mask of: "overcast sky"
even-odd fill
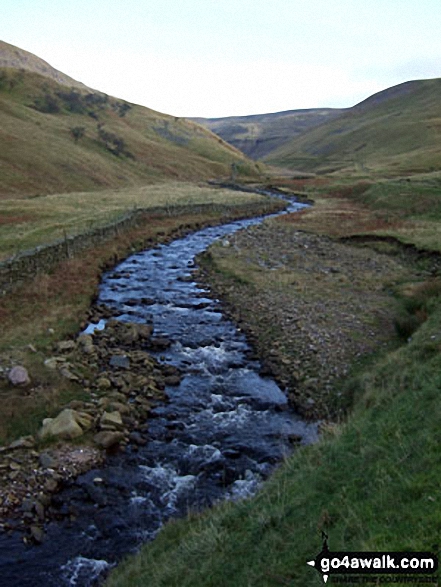
[[[441,0],[1,0],[0,39],[36,54],[58,69],[91,87],[117,97],[177,116],[197,116],[214,117],[262,113],[304,108],[351,106],[378,91],[408,80],[441,77]]]

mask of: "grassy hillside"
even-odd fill
[[[34,196],[42,194],[127,186],[165,179],[196,180],[230,176],[232,163],[236,164],[239,174],[256,174],[255,166],[243,155],[207,130],[192,122],[159,113],[144,107],[133,105],[92,90],[66,87],[41,74],[10,68],[0,68],[0,197]]]
[[[265,158],[268,163],[297,170],[321,172],[344,171],[362,175],[383,173],[398,174],[439,170],[441,166],[441,102],[439,98],[441,89],[441,79],[433,79],[407,82],[378,93],[350,109],[337,118],[330,121],[295,138]]]
[[[199,118],[194,120],[212,131],[253,159],[258,160],[274,151],[291,139],[339,115],[343,111],[336,109],[324,109],[315,109],[297,110],[258,115],[242,116],[209,119]]]

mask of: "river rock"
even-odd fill
[[[43,421],[43,426],[39,433],[41,438],[43,439],[51,436],[64,439],[73,439],[83,435],[83,429],[80,424],[79,421],[83,422],[83,416],[71,409],[65,409],[54,419],[48,418]]]
[[[54,493],[58,488],[58,480],[55,478],[49,478],[44,485],[44,491],[51,493]]]
[[[59,369],[65,366],[69,367],[73,366],[69,363],[68,363],[66,358],[62,356],[55,356],[49,358],[44,361],[44,365],[48,368],[54,370]]]
[[[24,386],[29,385],[31,381],[28,372],[26,368],[22,366],[14,366],[10,371],[8,375],[8,379],[10,383],[14,386]]]
[[[136,343],[141,339],[145,340],[150,338],[154,329],[151,325],[134,323],[126,323],[122,329],[120,326],[120,332],[118,332],[118,339],[124,344],[131,345]]]
[[[100,426],[101,428],[121,430],[124,428],[124,423],[123,425],[121,414],[117,411],[112,412],[104,412],[100,420]]]
[[[131,432],[129,436],[129,441],[139,446],[144,446],[147,444],[148,440],[138,432]]]
[[[90,355],[94,353],[95,349],[92,336],[84,334],[83,334],[78,337],[78,344],[81,350],[84,354]]]
[[[68,366],[63,366],[60,370],[60,374],[66,378],[71,381],[80,381],[79,377],[72,373],[70,370]]]
[[[22,437],[12,442],[9,446],[9,450],[12,450],[24,448],[33,448],[35,445],[35,440],[33,436],[25,436],[27,437]]]
[[[39,460],[41,467],[45,469],[54,467],[56,463],[56,460],[49,454],[45,452],[46,453],[41,453],[40,457],[39,455]]]
[[[35,526],[31,526],[30,531],[32,539],[38,544],[42,543],[44,539],[44,532],[41,527]]]
[[[60,352],[68,352],[73,350],[77,347],[76,346],[75,342],[71,340],[66,340],[68,341],[62,341],[57,344],[57,351]]]
[[[43,521],[45,517],[45,508],[43,504],[37,500],[35,503],[35,511],[37,515],[38,519]]]
[[[21,510],[25,513],[30,513],[33,511],[34,507],[34,502],[32,499],[28,498],[26,499],[24,499],[21,505]]]
[[[131,410],[130,406],[126,404],[123,404],[119,402],[111,402],[109,403],[108,404],[108,408],[113,412],[118,412],[122,415],[125,415],[130,414]]]
[[[130,358],[126,355],[113,355],[110,359],[109,364],[111,367],[123,369],[129,369],[130,367]]]
[[[100,448],[108,449],[118,444],[124,440],[124,436],[122,432],[114,431],[102,431],[94,436],[94,441]]]
[[[179,375],[168,375],[170,376],[166,376],[164,380],[165,385],[170,386],[178,386],[181,382],[181,376]]]
[[[114,388],[111,392],[106,395],[106,397],[110,400],[115,401],[119,401],[124,403],[126,400],[126,398],[124,394],[120,392],[115,389]]]
[[[81,411],[75,411],[74,409],[74,416],[76,421],[79,425],[84,431],[90,430],[92,428],[94,421],[94,417],[89,414],[85,412]]]
[[[109,389],[112,387],[112,383],[110,381],[107,377],[100,377],[96,382],[97,387],[100,389],[104,390]]]

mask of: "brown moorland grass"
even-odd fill
[[[44,76],[11,68],[0,68],[0,164],[2,180],[0,184],[0,198],[35,196],[43,194],[135,186],[166,179],[188,181],[197,181],[229,176],[234,162],[239,176],[258,176],[257,166],[240,152],[209,131],[188,120],[163,114],[142,106],[134,105],[89,89],[67,88]]]

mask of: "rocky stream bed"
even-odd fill
[[[124,555],[135,551],[144,541],[152,540],[166,519],[204,508],[222,499],[239,499],[254,493],[271,471],[297,445],[312,442],[317,438],[317,424],[306,422],[289,407],[286,395],[270,377],[261,374],[262,367],[241,331],[222,315],[220,301],[211,297],[208,290],[195,282],[195,257],[216,239],[261,221],[254,219],[207,229],[131,257],[103,277],[97,307],[92,310],[89,327],[75,338],[58,344],[53,355],[45,359],[46,369],[55,369],[82,386],[89,399],[72,401],[56,418],[42,422],[39,438],[25,437],[0,450],[0,465],[3,474],[0,495],[0,576],[8,587],[88,586],[101,583],[109,569]],[[45,445],[44,436],[58,437],[64,442]]]

